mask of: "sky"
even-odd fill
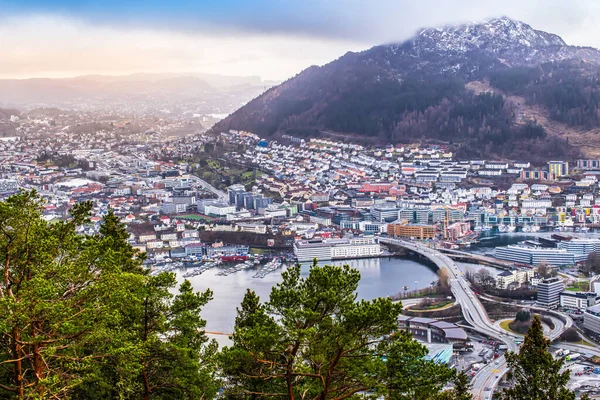
[[[0,66],[0,78],[63,77],[91,74],[121,75],[137,72],[202,72],[241,76],[259,76],[267,80],[286,80],[311,65],[322,65],[350,51],[365,50],[375,45],[406,40],[421,28],[476,21],[504,15],[526,22],[535,28],[558,34],[569,44],[600,47],[600,0],[283,0],[34,0],[0,0],[0,47],[2,51]]]

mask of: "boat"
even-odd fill
[[[275,271],[278,268],[283,264],[279,258],[275,258],[269,262],[262,267],[253,277],[253,278],[257,278],[262,279],[268,274]]]
[[[236,265],[225,269],[216,274],[219,276],[227,276],[240,271],[248,269],[254,267],[254,263],[250,260],[246,260],[245,262]]]

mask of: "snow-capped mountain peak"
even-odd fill
[[[491,19],[481,23],[475,23],[422,30],[413,40],[414,45],[425,50],[448,51],[456,51],[461,52],[479,49],[488,52],[496,53],[516,47],[561,47],[567,45],[559,36],[534,29],[528,24],[505,17]]]

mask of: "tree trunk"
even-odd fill
[[[20,333],[17,327],[12,328],[12,343],[13,357],[15,360],[13,371],[14,373],[14,383],[17,390],[16,392],[19,399],[24,399],[24,386],[23,367],[21,358],[22,346],[19,342],[20,340]]]

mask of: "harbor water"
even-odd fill
[[[272,287],[282,281],[281,272],[287,267],[283,266],[259,279],[253,277],[256,273],[258,268],[247,269],[238,271],[227,276],[217,276],[220,270],[216,268],[211,269],[197,276],[188,277],[195,290],[202,291],[210,288],[213,292],[213,300],[202,310],[202,317],[207,320],[207,332],[232,333],[237,308],[240,304],[247,289],[255,291],[260,297],[263,302],[267,301]],[[405,285],[411,290],[427,287],[437,280],[437,274],[434,269],[411,259],[391,257],[326,262],[327,264],[340,265],[347,264],[359,270],[361,277],[357,291],[357,298],[362,299],[370,299],[389,296],[402,292]],[[311,263],[301,264],[301,272],[303,277],[308,276]],[[184,281],[185,269],[176,270],[178,282]]]

